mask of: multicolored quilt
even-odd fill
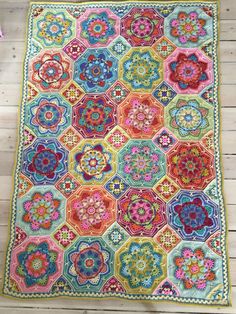
[[[15,173],[12,212],[3,291],[5,295],[23,298],[36,298],[63,296],[96,298],[117,297],[135,300],[166,300],[192,304],[229,305],[229,289],[226,247],[226,226],[222,190],[222,177],[220,165],[219,139],[218,64],[217,57],[218,35],[217,16],[219,9],[217,1],[188,1],[146,1],[70,3],[32,3],[29,12],[27,46],[24,67],[23,92],[20,113],[18,154]]]

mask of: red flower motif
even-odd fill
[[[215,173],[213,167],[213,156],[208,153],[200,144],[192,143],[179,143],[175,148],[170,151],[167,161],[169,175],[172,179],[177,180],[179,185],[184,188],[189,189],[204,189],[207,185],[214,177]]]
[[[65,84],[71,77],[71,68],[69,60],[67,61],[65,57],[60,53],[51,53],[47,52],[42,55],[36,58],[32,65],[33,72],[31,78],[32,82],[39,88],[44,91],[50,90],[50,89],[54,90],[58,90],[62,88]]]
[[[180,88],[183,89],[191,88],[193,89],[197,89],[202,81],[204,81],[208,80],[208,76],[206,72],[208,66],[206,62],[204,62],[200,61],[196,54],[187,55],[183,53],[179,53],[179,54],[176,61],[170,63],[170,67],[169,65],[171,71],[170,78],[173,82],[177,82]]]

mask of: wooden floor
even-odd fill
[[[119,300],[115,301],[86,301],[67,299],[21,301],[0,297],[0,314],[18,314],[22,313],[49,314],[55,313],[62,314],[73,313],[82,314],[141,313],[236,313],[236,0],[222,0],[221,9],[221,19],[220,23],[221,29],[220,40],[221,64],[221,89],[222,121],[223,134],[222,138],[225,185],[225,194],[228,212],[229,230],[229,248],[233,306],[229,308],[179,306],[175,304],[157,303],[149,303]],[[8,229],[7,228],[10,205],[9,201],[12,189],[11,177],[16,146],[17,130],[17,108],[20,101],[21,88],[22,64],[24,55],[26,18],[28,4],[28,0],[20,0],[10,1],[0,0],[0,24],[4,33],[4,39],[0,41],[0,265],[2,270],[3,258],[3,252],[6,245]]]

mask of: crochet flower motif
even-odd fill
[[[50,229],[53,221],[58,220],[60,216],[59,208],[61,201],[53,198],[53,194],[50,192],[46,192],[45,194],[35,193],[30,200],[23,203],[23,207],[26,213],[23,216],[23,221],[30,224],[32,230],[35,231],[41,228],[46,229]]]
[[[165,212],[166,208],[164,202],[160,199],[157,196],[151,189],[130,189],[121,198],[118,202],[118,207],[117,220],[122,227],[132,236],[146,236],[150,237],[154,236],[157,231],[163,227],[166,223],[166,219]]]
[[[182,249],[181,256],[176,257],[174,261],[176,268],[175,273],[175,277],[183,282],[185,289],[191,289],[195,287],[196,289],[201,290],[206,289],[207,285],[210,281],[214,281],[216,277],[216,274],[214,270],[215,263],[214,259],[206,258],[204,251],[200,248],[193,250],[186,247]]]
[[[169,111],[171,118],[171,126],[178,130],[179,134],[184,137],[191,135],[195,137],[199,136],[202,130],[208,127],[209,123],[207,118],[209,110],[201,106],[197,101],[192,99],[188,101],[180,99],[177,103],[176,106]]]
[[[119,123],[122,128],[133,138],[152,138],[155,134],[161,127],[163,124],[163,108],[152,96],[142,95],[139,96],[135,95],[131,95],[127,100],[120,105],[118,109]]]
[[[88,92],[93,92],[100,91],[98,92],[106,91],[111,84],[116,80],[117,76],[116,70],[117,66],[117,60],[113,57],[111,55],[108,50],[99,48],[101,49],[94,50],[90,49],[75,63],[75,67],[74,80],[80,85]]]
[[[177,60],[170,63],[169,68],[171,72],[170,76],[170,80],[177,83],[180,89],[184,91],[189,88],[194,89],[198,89],[199,85],[203,82],[207,81],[209,79],[208,75],[206,71],[208,68],[208,63],[201,61],[195,53],[188,55],[184,53],[179,53]]]
[[[104,152],[103,149],[102,145],[97,144],[93,147],[89,145],[86,146],[83,152],[75,154],[75,158],[77,162],[76,170],[83,175],[84,180],[88,181],[94,178],[100,180],[104,175],[104,173],[110,172],[112,168],[111,169],[111,165],[109,162],[111,158],[110,154],[108,152]]]
[[[149,51],[141,52],[138,50],[131,49],[132,54],[128,53],[124,58],[123,64],[120,65],[123,67],[122,73],[123,71],[123,80],[129,84],[133,91],[152,90],[153,86],[159,82],[160,78],[160,62],[153,58],[153,54]]]
[[[116,112],[115,108],[112,103],[107,97],[101,96],[97,96],[85,96],[77,105],[73,107],[73,126],[85,137],[91,138],[104,137],[108,133],[110,129],[115,126],[116,116]]]
[[[144,186],[151,187],[157,179],[162,177],[164,174],[164,164],[163,155],[154,145],[151,141],[145,141],[138,143],[134,140],[127,145],[119,152],[118,159],[119,159],[118,170],[121,176],[132,186],[136,187],[140,187]]]
[[[113,38],[116,33],[115,27],[116,23],[115,19],[110,18],[107,12],[103,11],[99,13],[92,12],[81,24],[81,37],[86,39],[92,47],[93,46],[99,44],[107,44],[111,37]]]
[[[65,13],[60,12],[56,14],[52,13],[53,12],[49,12],[44,16],[45,17],[37,22],[38,30],[37,36],[44,41],[45,45],[48,46],[56,45],[59,46],[63,44],[66,38],[70,37],[72,34],[71,25],[72,27],[72,23],[68,18],[67,20],[64,14]]]
[[[94,241],[90,243],[83,241],[79,243],[79,244],[76,250],[75,250],[70,253],[69,258],[71,265],[69,269],[69,274],[75,277],[79,285],[83,285],[90,284],[93,286],[97,286],[101,283],[102,277],[110,272],[110,267],[108,262],[110,258],[110,252],[101,246],[100,242]]]
[[[38,245],[34,243],[29,243],[24,251],[19,253],[17,256],[18,265],[16,271],[18,275],[24,278],[25,283],[28,288],[35,285],[42,286],[46,286],[48,282],[50,276],[57,272],[57,268],[56,263],[58,254],[56,251],[50,250],[47,242],[43,242]]]
[[[121,23],[121,35],[133,46],[150,46],[159,38],[163,35],[163,23],[164,19],[160,16],[157,13],[154,9],[138,9],[134,8],[126,15],[122,18]]]
[[[103,200],[102,196],[99,192],[95,192],[95,193],[90,195],[83,199],[76,199],[72,202],[71,206],[76,210],[76,215],[81,224],[83,229],[88,229],[91,227],[98,229],[100,229],[102,224],[103,220],[106,220],[110,218],[110,215],[105,203]]]
[[[70,63],[64,57],[61,53],[46,52],[39,57],[33,62],[32,67],[33,72],[32,75],[32,83],[36,84],[42,91],[47,91],[51,89],[54,90],[58,90],[64,86],[66,82],[70,79],[71,74],[70,73]]]
[[[42,97],[41,99],[36,101],[31,105],[30,110],[30,120],[29,127],[34,127],[35,132],[41,135],[49,136],[53,134],[54,136],[58,134],[68,125],[69,121],[70,109],[65,102],[61,102],[61,98],[57,97]]]
[[[127,125],[130,125],[139,130],[143,130],[145,132],[149,131],[151,125],[154,119],[154,116],[156,112],[155,108],[151,108],[147,105],[138,103],[140,102],[133,102],[133,106],[130,110],[126,121]]]
[[[206,23],[206,20],[199,18],[198,13],[196,12],[192,12],[188,13],[184,12],[179,12],[178,16],[176,19],[172,19],[171,22],[171,35],[174,37],[178,38],[178,39],[181,44],[185,44],[189,41],[194,43],[198,41],[199,37],[204,37],[207,33],[204,27]]]
[[[145,242],[140,244],[136,242],[132,242],[129,247],[122,252],[119,257],[121,265],[120,271],[120,275],[125,278],[128,282],[130,288],[135,289],[139,288],[150,289],[153,285],[156,280],[163,275],[163,266],[162,262],[163,257],[160,253],[155,250],[155,248],[151,242]]]
[[[25,174],[31,179],[33,183],[37,185],[43,182],[45,184],[51,184],[57,180],[59,175],[62,176],[66,171],[66,163],[65,161],[67,157],[67,152],[62,149],[56,141],[52,140],[44,141],[40,140],[36,140],[32,147],[32,145],[24,152],[27,163],[25,164],[23,169]]]
[[[193,143],[189,144],[183,143],[179,143],[170,152],[167,158],[167,163],[169,170],[169,174],[175,181],[177,178],[179,186],[188,189],[204,189],[207,185],[214,177],[214,171],[212,167],[213,162],[213,158],[203,147],[198,144]]]
[[[209,216],[209,212],[208,214],[207,208],[204,207],[200,198],[196,198],[192,200],[192,201],[177,205],[174,208],[175,212],[178,213],[179,219],[181,223],[182,223],[184,227],[184,231],[188,234],[190,234],[194,231],[203,229],[205,227],[209,227],[213,225],[213,221]]]

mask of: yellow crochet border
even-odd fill
[[[53,299],[62,298],[71,299],[71,297],[83,300],[94,300],[98,299],[113,300],[121,299],[129,301],[136,300],[134,301],[142,302],[155,303],[160,302],[173,303],[186,306],[206,306],[208,305],[219,308],[219,306],[232,306],[232,297],[231,282],[229,272],[228,238],[228,213],[225,204],[224,186],[223,177],[224,169],[222,159],[222,126],[221,124],[222,114],[219,88],[221,84],[220,78],[219,47],[220,14],[220,0],[163,0],[122,0],[118,3],[135,3],[139,2],[144,4],[149,3],[157,4],[162,2],[166,4],[181,3],[196,3],[217,4],[217,56],[216,60],[217,60],[216,70],[218,78],[217,90],[218,98],[218,119],[219,127],[218,125],[219,138],[218,147],[220,172],[220,190],[223,201],[224,211],[225,243],[225,251],[227,262],[226,268],[229,288],[228,295],[228,303],[207,303],[207,304],[196,302],[186,302],[180,299],[176,300],[137,298],[128,298],[130,295],[107,295],[103,296],[99,294],[93,297],[76,295],[78,296],[61,295],[55,296],[46,296],[48,295],[27,297],[21,296],[12,296],[4,293],[5,271],[5,267],[3,270],[3,279],[0,295],[12,299],[28,300],[39,299]],[[28,12],[25,36],[25,47],[21,86],[21,104],[23,99],[25,67],[26,63],[28,42],[27,41],[29,33],[29,21],[32,5],[51,5],[90,4],[98,4],[102,2],[109,4],[117,3],[117,0],[108,1],[104,0],[100,0],[99,2],[87,1],[71,2],[60,1],[54,2],[48,1],[31,1]],[[20,135],[21,120],[20,122],[21,114],[21,105],[18,108],[18,125],[17,152],[15,156],[13,178],[12,180],[11,205],[13,201],[13,195],[17,173],[17,167],[18,157],[21,139]],[[8,222],[8,241],[6,245],[4,267],[6,265],[7,259],[7,255],[9,252],[11,233],[11,224],[13,212],[13,208],[11,206]]]

